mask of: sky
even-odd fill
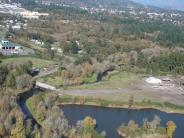
[[[163,8],[169,8],[173,9],[182,10],[184,11],[184,0],[133,0],[133,1],[141,3],[145,5],[151,5]]]

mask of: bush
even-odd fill
[[[93,83],[97,81],[97,76],[98,78],[97,74],[92,74],[91,76],[87,77],[84,78],[84,83]]]
[[[23,89],[24,88],[32,86],[31,85],[31,76],[26,74],[19,76],[16,78],[16,84],[18,89]]]

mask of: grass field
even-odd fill
[[[13,57],[15,58],[10,58],[2,59],[2,63],[0,64],[6,64],[14,62],[14,63],[19,64],[20,64],[25,61],[32,61],[34,69],[35,68],[42,68],[55,63],[54,62],[54,61],[47,60],[31,57]]]
[[[67,89],[86,89],[90,90],[107,89],[116,89],[124,87],[129,85],[137,80],[141,76],[133,73],[125,72],[119,72],[114,74],[113,74],[109,76],[107,81],[104,81],[92,84],[86,84],[79,86],[73,86],[65,88]]]
[[[86,89],[91,90],[106,89],[110,88],[113,89],[117,89],[121,87],[130,85],[132,83],[138,79],[141,76],[136,74],[127,72],[117,72],[111,75],[110,75],[106,81],[103,81],[95,83],[85,84],[78,86],[70,86],[64,87],[64,89],[71,90],[75,89],[77,90]],[[53,76],[47,76],[43,78],[40,78],[39,81],[46,83],[50,85],[52,85],[58,88],[59,87],[62,85],[62,79],[60,77],[51,75]]]

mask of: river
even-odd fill
[[[96,119],[97,123],[97,128],[96,126],[97,131],[101,132],[101,131],[105,130],[107,134],[107,138],[119,138],[118,133],[117,135],[116,129],[123,123],[127,124],[129,120],[135,120],[139,125],[143,122],[141,121],[145,118],[148,118],[149,121],[153,120],[154,116],[156,115],[160,117],[162,121],[161,120],[161,125],[165,126],[167,122],[171,120],[175,122],[177,126],[177,127],[174,138],[184,138],[184,115],[178,114],[170,114],[153,109],[134,110],[124,109],[120,109],[106,108],[90,106],[69,105],[64,105],[66,106],[62,106],[62,110],[63,110],[65,115],[68,119],[71,124],[75,125],[77,121],[78,120],[82,120],[86,116],[90,116]]]
[[[96,119],[97,123],[97,128],[96,126],[97,131],[101,132],[101,131],[105,130],[107,134],[107,138],[119,138],[118,133],[117,135],[116,129],[123,123],[127,124],[129,120],[135,120],[139,125],[141,124],[143,119],[146,118],[151,121],[154,117],[156,115],[160,117],[162,121],[161,120],[161,125],[165,126],[167,122],[171,120],[175,122],[177,126],[177,127],[174,138],[184,138],[184,115],[180,114],[170,114],[153,109],[132,110],[126,109],[120,109],[108,108],[89,106],[69,105],[63,105],[62,108],[67,119],[69,120],[70,124],[75,125],[78,120],[81,120],[85,118],[85,116],[90,116]],[[40,126],[29,111],[26,105],[26,100],[34,95],[35,95],[43,91],[36,89],[31,90],[33,91],[28,91],[21,94],[19,94],[19,98],[18,101],[17,101],[22,111],[25,115],[25,119],[32,119],[33,124],[38,124],[36,125]]]
[[[33,116],[26,105],[26,101],[31,97],[34,95],[39,94],[37,93],[44,92],[39,89],[33,88],[32,90],[28,91],[18,94],[18,98],[17,102],[22,112],[24,113],[25,119],[30,119],[32,120],[32,124],[35,125],[36,123],[38,127],[42,127],[40,125]]]

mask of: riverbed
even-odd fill
[[[90,116],[96,119],[97,123],[97,125],[96,130],[100,132],[104,130],[105,130],[107,134],[107,138],[119,138],[118,133],[117,135],[116,129],[123,123],[127,124],[129,120],[133,120],[140,125],[141,124],[143,119],[146,118],[150,121],[153,120],[154,116],[156,115],[160,117],[162,121],[161,122],[161,126],[165,126],[167,122],[171,120],[175,122],[177,126],[177,127],[174,138],[183,138],[184,136],[184,115],[178,114],[173,114],[175,113],[170,114],[153,109],[132,110],[126,109],[122,109],[106,108],[90,106],[69,105],[64,105],[63,107],[62,105],[62,111],[63,109],[65,115],[69,121],[72,125],[75,125],[78,120],[81,120],[85,118],[85,116]]]

